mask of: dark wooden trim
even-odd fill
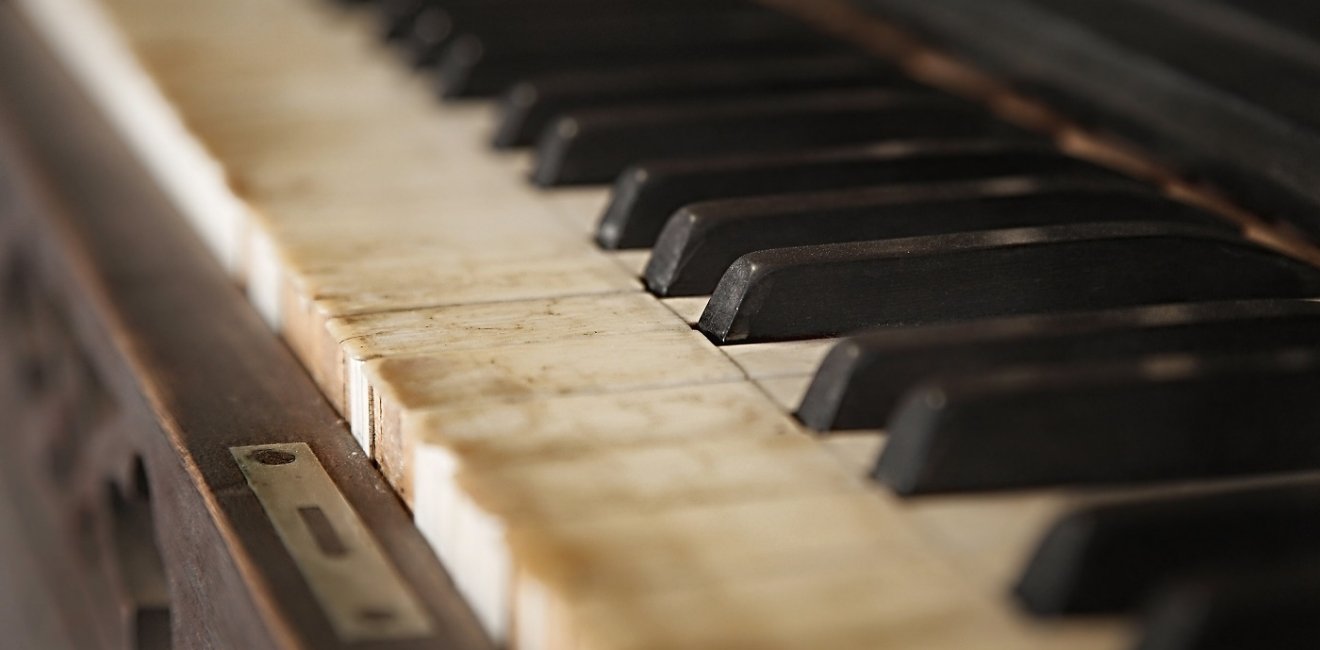
[[[348,647],[337,639],[227,450],[232,446],[307,441],[429,611],[435,623],[435,636],[414,641],[350,645],[355,648],[487,648],[491,647],[406,511],[288,349],[271,333],[103,119],[9,4],[0,3],[0,229],[5,255],[23,257],[21,276],[46,302],[67,334],[58,347],[76,351],[59,358],[90,366],[96,388],[72,388],[72,397],[27,398],[21,381],[0,384],[2,403],[33,412],[32,420],[68,418],[89,394],[103,389],[107,415],[67,447],[63,482],[13,453],[0,462],[11,496],[23,497],[34,530],[53,529],[52,540],[33,542],[58,558],[62,552],[54,538],[71,538],[68,511],[106,511],[107,494],[148,494],[134,479],[139,461],[148,478],[155,531],[168,580],[174,645],[182,647]],[[24,438],[26,447],[41,448],[47,438],[41,425],[23,426],[0,441]],[[10,368],[20,368],[38,346],[4,342]],[[123,622],[102,625],[113,647]],[[90,610],[96,610],[97,590],[89,587]],[[14,331],[48,330],[28,323]],[[25,402],[54,404],[29,409]]]

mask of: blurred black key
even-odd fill
[[[386,24],[387,36],[390,31],[403,32],[396,40],[402,40],[402,46],[414,67],[428,67],[437,63],[444,50],[460,33],[454,13],[431,2],[403,21],[396,21]]]
[[[906,391],[933,377],[971,375],[1010,365],[1061,361],[1083,363],[1170,353],[1197,352],[1234,352],[1320,344],[1320,303],[1300,300],[1274,300],[1139,307],[1100,312],[1038,315],[978,321],[941,326],[884,330],[852,337],[837,344],[823,361],[803,399],[797,416],[815,431],[883,428]]]
[[[414,22],[422,12],[435,3],[431,0],[380,0],[377,5],[382,36],[387,40],[395,40],[405,37],[411,32]]]
[[[554,35],[577,34],[610,29],[622,21],[628,23],[658,19],[667,20],[670,28],[683,19],[698,22],[718,13],[771,17],[769,13],[744,2],[723,2],[696,0],[675,0],[659,3],[648,0],[565,0],[554,2],[507,0],[483,1],[396,0],[398,6],[386,12],[384,18],[386,34],[401,33],[404,48],[409,51],[415,65],[428,66],[437,62],[447,46],[460,36],[469,35],[482,42],[483,49],[513,40],[522,34],[525,46]]]
[[[882,91],[841,91],[817,94],[724,100],[703,105],[680,104],[608,109],[590,109],[567,114],[554,122],[539,142],[532,180],[542,185],[610,182],[626,167],[646,159],[757,152],[846,144],[870,140],[979,136],[1014,131],[985,111],[956,100],[921,93]]]
[[[484,97],[507,90],[514,82],[551,71],[583,68],[616,69],[637,65],[694,61],[793,56],[800,54],[844,51],[843,45],[809,30],[801,22],[764,11],[712,12],[696,17],[680,13],[656,16],[610,15],[524,25],[502,25],[458,35],[447,45],[438,62],[438,81],[443,97]]]
[[[1059,174],[1097,167],[1064,155],[1044,141],[1001,139],[901,142],[720,157],[650,161],[627,170],[618,178],[597,231],[597,242],[606,249],[643,248],[653,246],[662,227],[679,208],[696,202],[771,194],[835,190],[901,183],[975,179],[1035,173]]]
[[[735,8],[738,2],[713,2],[702,0],[668,0],[658,3],[653,0],[558,0],[552,3],[521,0],[379,0],[375,2],[384,37],[392,39],[407,35],[418,15],[425,11],[437,11],[452,17],[478,17],[488,24],[497,18],[509,23],[522,23],[556,17],[586,18],[606,12],[642,13],[655,8],[666,8],[672,11],[698,12],[702,8]]]
[[[1178,355],[1083,365],[1026,366],[999,372],[939,379],[910,393],[889,422],[887,443],[873,476],[902,495],[1036,486],[1178,480],[1320,469],[1320,413],[1315,397],[1320,389],[1320,361],[1314,348],[1238,357]]]
[[[1294,31],[1309,38],[1312,42],[1320,41],[1320,5],[1292,0],[1219,0],[1223,4],[1229,6],[1281,28]]]
[[[1134,608],[1164,583],[1203,571],[1227,571],[1291,557],[1320,554],[1320,482],[1304,479],[1296,483],[1184,496],[1158,497],[1091,507],[1067,515],[1053,525],[1038,546],[1014,590],[1028,610],[1038,614],[1116,613]],[[1252,429],[1230,432],[1219,429],[1212,432],[1247,438],[1256,434]],[[1320,444],[1312,443],[1307,451],[1313,463]],[[1068,438],[1067,430],[1057,434]],[[1307,421],[1320,421],[1320,415]]]
[[[1320,81],[1320,58],[1316,58],[1312,43],[1309,52],[1286,48],[1275,50],[1271,41],[1255,42],[1232,13],[1208,12],[1200,3],[1124,0],[1096,3],[1086,0],[1049,0],[1049,9],[1082,23],[1102,37],[1150,60],[1153,65],[1164,65],[1186,73],[1200,82],[1230,94],[1245,103],[1267,108],[1300,124],[1320,129],[1320,94],[1313,90]]]
[[[771,196],[693,204],[683,209],[668,221],[654,248],[644,275],[649,289],[659,296],[691,296],[711,293],[730,264],[746,253],[774,248],[885,239],[1010,228],[1101,222],[1153,222],[1188,223],[1234,230],[1227,221],[1183,203],[1172,201],[1126,180],[1078,165],[1076,174],[1053,177],[1029,177],[842,191],[835,193]]]
[[[700,319],[699,328],[718,342],[746,342],[831,336],[876,327],[928,324],[997,316],[1203,301],[1320,296],[1320,270],[1213,229],[1173,224],[1127,223],[1031,228],[765,250],[742,256],[723,277]]]
[[[1192,579],[1159,592],[1143,618],[1143,632],[1137,650],[1240,650],[1246,648],[1267,648],[1271,650],[1312,650],[1320,636],[1320,558],[1313,555],[1307,558],[1274,562],[1271,558],[1260,558],[1262,565],[1235,572],[1223,572]]]
[[[676,103],[683,101],[702,102],[731,97],[856,88],[916,88],[917,84],[895,69],[861,57],[844,55],[825,55],[790,59],[777,58],[748,61],[708,61],[678,64],[643,66],[613,71],[585,70],[554,73],[515,84],[505,96],[493,142],[498,148],[531,145],[554,117],[568,111],[604,106],[650,102]]]

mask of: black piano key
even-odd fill
[[[1139,307],[1097,312],[1035,315],[931,327],[882,330],[845,339],[835,346],[821,363],[799,407],[798,418],[816,431],[883,428],[907,391],[932,377],[980,373],[1013,364],[1046,363],[1060,359],[1075,363],[1183,352],[1229,352],[1320,344],[1320,303],[1301,300],[1270,300]]]
[[[1185,204],[1173,201],[1104,172],[1078,165],[1076,175],[1041,176],[844,191],[836,193],[771,196],[693,204],[684,208],[669,220],[656,243],[644,274],[649,290],[660,296],[688,296],[709,294],[732,263],[744,254],[774,248],[897,238],[1010,228],[1101,222],[1129,222],[1154,221],[1197,224],[1231,231],[1235,228],[1225,220]]]
[[[1234,476],[1320,469],[1320,414],[1315,397],[1320,389],[1320,363],[1314,348],[1231,357],[1220,355],[1173,355],[1104,363],[1027,366],[981,374],[941,378],[914,390],[904,399],[889,422],[887,443],[872,476],[904,495],[1073,484],[1105,484]]]
[[[507,92],[501,106],[501,114],[492,143],[499,148],[530,146],[553,118],[565,112],[587,108],[643,102],[706,101],[730,97],[786,92],[857,88],[916,88],[917,84],[895,69],[861,57],[845,55],[826,55],[786,59],[780,58],[746,61],[707,61],[692,63],[644,66],[619,70],[584,70],[555,73],[518,83]]]
[[[410,61],[414,67],[425,68],[435,65],[447,46],[460,34],[455,15],[450,11],[433,3],[420,9],[416,13],[402,21],[397,21],[386,26],[387,33],[392,30],[403,32],[396,40],[400,42]]]
[[[1150,59],[1154,65],[1164,64],[1185,73],[1199,82],[1215,87],[1246,103],[1267,108],[1310,129],[1320,128],[1320,94],[1313,91],[1320,79],[1316,57],[1308,52],[1270,47],[1285,36],[1266,34],[1254,36],[1251,30],[1240,29],[1241,17],[1229,12],[1211,12],[1195,3],[1142,0],[1116,0],[1100,4],[1085,0],[1049,0],[1049,9],[1081,23],[1110,41]],[[1271,39],[1262,43],[1253,39]]]
[[[1295,298],[1320,296],[1320,271],[1211,228],[1173,224],[1129,223],[1042,227],[755,251],[739,259],[721,279],[699,322],[699,328],[717,341],[728,343],[823,337],[879,327],[926,324],[990,317],[1050,312],[1092,310],[1152,304],[1263,298]]]
[[[747,155],[652,161],[631,168],[619,176],[597,231],[596,241],[606,249],[643,248],[653,246],[664,224],[679,208],[697,202],[772,194],[824,191],[913,182],[974,179],[1035,173],[1056,174],[1097,167],[1064,155],[1045,142],[999,138],[946,141],[890,142],[877,144]]]
[[[1246,648],[1268,648],[1272,650],[1312,650],[1320,636],[1320,558],[1313,555],[1306,558],[1276,561],[1268,557],[1249,569],[1200,575],[1158,592],[1143,616],[1142,631],[1136,650],[1240,650]]]
[[[804,27],[800,22],[765,11],[710,12],[698,18],[681,13],[669,15],[607,15],[553,23],[542,22],[520,26],[508,25],[457,35],[446,46],[438,61],[438,83],[444,98],[492,96],[509,88],[514,82],[556,70],[577,69],[619,69],[635,65],[748,58],[761,58],[844,51],[844,46]]]
[[[519,0],[477,1],[397,0],[398,7],[385,13],[385,33],[399,32],[404,46],[416,66],[429,66],[438,62],[448,45],[460,36],[467,35],[481,41],[483,48],[496,47],[498,56],[501,43],[516,41],[521,33],[523,47],[555,38],[568,39],[571,34],[611,29],[621,21],[630,22],[660,19],[669,21],[669,31],[675,34],[674,23],[681,20],[701,21],[716,13],[751,15],[767,17],[772,15],[746,3],[693,0],[677,0],[661,3],[645,0],[566,0],[559,2],[527,2]],[[547,44],[558,49],[565,47]]]
[[[387,40],[395,40],[403,38],[409,34],[417,17],[432,4],[431,0],[380,0],[377,4],[378,19],[382,35]]]
[[[1278,27],[1296,32],[1312,41],[1320,41],[1320,7],[1313,3],[1300,3],[1293,0],[1218,0],[1223,4],[1250,15]]]
[[[1320,482],[1301,480],[1293,484],[1222,491],[1205,494],[1158,497],[1091,507],[1070,513],[1055,523],[1038,545],[1014,590],[1019,600],[1031,612],[1042,615],[1116,613],[1134,609],[1165,583],[1202,572],[1226,571],[1291,557],[1320,554]],[[1251,436],[1252,431],[1239,431],[1232,435]]]
[[[682,104],[587,110],[569,113],[552,123],[540,140],[531,179],[542,186],[610,182],[627,166],[647,159],[758,152],[855,143],[860,141],[930,137],[968,137],[1015,131],[986,112],[953,99],[906,91],[862,90],[717,101],[702,105]]]
[[[1210,184],[1254,211],[1290,221],[1315,238],[1320,232],[1320,131],[1315,126],[1320,120],[1313,45],[1280,31],[1256,41],[1263,32],[1250,17],[1224,20],[1219,2],[1140,0],[1147,9],[1134,19],[1128,2],[1059,2],[1036,0],[941,0],[859,0],[889,21],[918,31],[921,36],[1042,99],[1063,113],[1095,130],[1116,134],[1188,176]],[[1306,8],[1316,4],[1291,0],[1234,0],[1240,6]],[[1285,20],[1286,28],[1315,33],[1319,24]],[[1300,60],[1268,61],[1285,50]],[[1315,9],[1302,9],[1292,16],[1315,15]],[[1087,13],[1101,14],[1093,24]]]

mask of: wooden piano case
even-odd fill
[[[487,642],[403,507],[287,349],[266,327],[107,126],[10,7],[0,2],[0,368],[0,412],[4,413],[0,467],[0,644],[7,648],[253,648],[280,647],[483,648]],[[234,446],[306,442],[424,610],[426,632],[403,638],[345,639],[328,616],[235,460]]]

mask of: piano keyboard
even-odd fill
[[[272,327],[283,335],[401,497],[492,638],[512,648],[1229,648],[1266,624],[1284,646],[1314,633],[1313,524],[1320,450],[1305,434],[1320,423],[1308,408],[1319,381],[1320,270],[1254,242],[1241,224],[1140,177],[1064,153],[1051,138],[928,85],[767,9],[730,2],[574,0],[553,7],[528,0],[357,3],[348,8],[310,0],[19,0],[19,4],[120,130]]]

